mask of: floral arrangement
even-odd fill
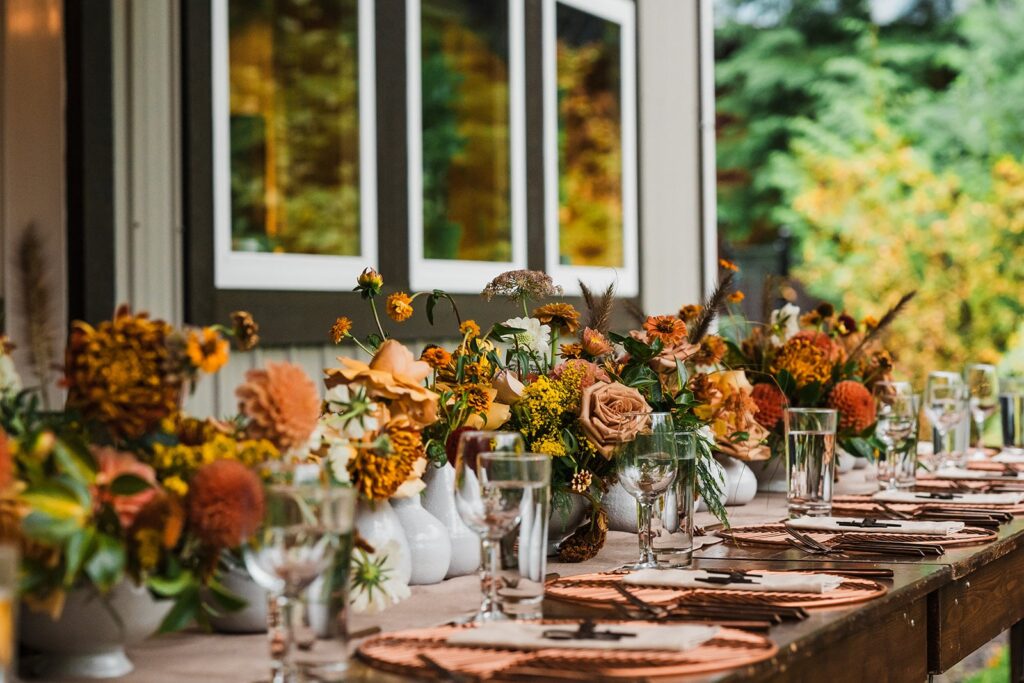
[[[748,331],[731,341],[726,360],[732,367],[743,369],[754,381],[749,397],[756,405],[756,420],[761,432],[766,432],[764,442],[773,454],[783,451],[783,410],[787,407],[831,407],[838,411],[838,437],[841,448],[858,457],[870,457],[877,446],[873,435],[876,418],[872,387],[876,381],[892,379],[894,356],[883,344],[884,332],[914,295],[912,291],[903,297],[880,319],[867,317],[859,321],[825,301],[804,314],[791,302],[771,312],[766,325],[746,324]]]
[[[246,312],[233,313],[231,326],[180,329],[122,306],[111,319],[94,326],[78,321],[72,325],[66,349],[63,383],[68,395],[64,411],[41,411],[39,390],[17,390],[18,382],[8,381],[0,397],[0,533],[5,541],[19,544],[23,558],[21,592],[26,603],[59,618],[67,591],[90,587],[104,593],[126,579],[150,588],[154,593],[176,601],[161,628],[172,631],[218,611],[240,608],[244,603],[224,589],[216,575],[224,551],[241,545],[257,528],[263,518],[263,486],[254,466],[303,452],[314,439],[321,405],[315,385],[298,367],[281,363],[250,371],[238,391],[240,415],[231,421],[199,420],[182,412],[183,395],[204,375],[217,372],[228,361],[232,336],[238,349],[249,350],[258,343],[258,326]]]
[[[551,455],[553,500],[556,512],[569,506],[572,495],[584,497],[592,506],[591,522],[562,544],[562,558],[579,561],[594,556],[603,544],[608,525],[599,501],[614,473],[615,446],[631,438],[641,426],[630,414],[664,408],[686,416],[683,423],[695,430],[710,423],[712,415],[691,390],[691,374],[697,367],[713,372],[727,351],[724,341],[707,333],[721,301],[704,313],[700,306],[685,309],[701,318],[690,335],[683,315],[645,318],[643,328],[624,336],[610,332],[613,290],[596,295],[583,286],[588,309],[586,318],[572,305],[554,299],[563,292],[546,274],[534,271],[510,271],[495,278],[481,293],[486,300],[503,299],[522,309],[522,315],[491,324],[485,331],[475,320],[463,320],[452,298],[443,291],[383,294],[383,277],[368,267],[358,279],[356,289],[372,309],[377,330],[361,338],[353,336],[350,318],[338,317],[329,333],[335,344],[349,340],[372,358],[367,362],[340,356],[340,366],[326,370],[327,387],[348,387],[348,394],[330,399],[326,425],[337,434],[358,433],[363,447],[349,446],[332,468],[359,488],[364,500],[374,501],[418,491],[427,459],[439,466],[453,458],[459,434],[466,429],[501,429],[521,432],[530,451]],[[414,316],[416,299],[425,298],[425,312],[431,324],[437,304],[446,302],[452,306],[458,326],[455,343],[449,348],[429,344],[418,357],[388,334],[376,307],[380,297],[387,317],[399,324]],[[704,494],[721,515],[720,493],[706,471]],[[721,421],[735,408],[731,403],[712,412]],[[710,454],[711,431],[704,430],[705,454]]]

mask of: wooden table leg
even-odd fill
[[[1024,620],[1014,624],[1010,630],[1009,658],[1010,670],[1010,683],[1024,683]]]

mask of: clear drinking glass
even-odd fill
[[[547,552],[546,541],[549,512],[551,457],[543,454],[507,452],[477,453],[475,458],[461,458],[456,462],[455,485],[456,505],[463,520],[483,540],[484,576],[481,586],[483,594],[478,621],[494,621],[509,617],[532,618],[539,616],[543,599]],[[519,533],[518,542],[507,556],[501,552],[501,539],[517,529]]]
[[[525,441],[519,432],[507,431],[469,430],[460,434],[457,446],[455,467],[457,475],[461,469],[466,468],[466,474],[461,483],[467,486],[467,493],[472,493],[472,487],[478,485],[476,474],[478,456],[482,453],[493,452],[524,453],[525,449]],[[489,562],[492,552],[498,552],[489,537],[486,529],[473,527],[458,504],[460,480],[457,476],[454,482],[457,507],[464,521],[481,539],[481,604],[474,621],[500,620],[504,617],[497,599],[495,579],[496,566]]]
[[[967,389],[960,375],[954,372],[936,371],[929,374],[923,399],[925,411],[929,418],[936,436],[933,443],[935,458],[939,468],[960,466],[964,464],[954,450],[947,443],[950,432],[965,419],[967,411]]]
[[[247,569],[256,583],[271,592],[268,626],[272,663],[272,683],[282,683],[291,680],[295,671],[307,666],[322,668],[328,666],[324,661],[293,662],[291,650],[298,629],[312,633],[308,612],[304,608],[308,590],[315,584],[334,585],[334,581],[317,581],[323,577],[338,571],[346,572],[352,545],[357,492],[352,488],[328,485],[316,479],[302,476],[297,473],[278,473],[265,490],[265,513],[262,527],[244,548],[243,555]],[[343,651],[336,654],[330,667],[333,672],[343,669],[346,663]],[[304,645],[313,641],[303,637]]]
[[[655,506],[655,513],[652,523],[655,527],[652,533],[654,550],[659,563],[666,566],[675,567],[686,567],[692,562],[695,497],[696,465],[696,435],[691,432],[675,431],[674,436],[677,461],[677,469],[675,481],[658,500]]]
[[[878,461],[878,486],[883,489],[909,488],[916,482],[918,412],[920,408],[918,396],[895,391],[890,387],[878,385],[890,383],[877,383],[874,389],[877,419],[875,434],[887,446]]]
[[[1000,411],[1003,442],[1003,452],[1014,455],[1024,455],[1024,386],[1019,378],[1005,378],[1001,383],[1000,406]]]
[[[676,452],[675,432],[670,414],[666,413],[639,413],[633,418],[641,422],[641,428],[633,438],[619,447],[615,455],[616,466],[621,486],[638,501],[638,515],[639,557],[637,563],[631,567],[637,569],[658,567],[658,563],[652,541],[652,518],[655,501],[672,486],[676,478],[678,463]]]
[[[832,409],[814,408],[787,408],[784,412],[784,428],[786,444],[788,497],[788,509],[791,516],[828,516],[831,512],[834,474],[837,421],[837,411]]]
[[[971,416],[977,432],[977,439],[974,450],[974,457],[985,457],[985,453],[983,433],[985,421],[999,409],[999,381],[996,367],[990,364],[978,364],[969,364],[965,370],[965,380],[969,393],[969,407]]]

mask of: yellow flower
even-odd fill
[[[564,303],[549,303],[536,308],[533,312],[533,317],[537,318],[543,324],[547,324],[557,328],[563,333],[570,334],[575,333],[579,326],[579,313],[572,305]]]
[[[439,346],[428,346],[421,354],[420,360],[425,362],[435,369],[443,368],[449,365],[452,361],[452,355],[446,350]]]
[[[164,480],[163,483],[164,487],[182,498],[186,496],[189,489],[188,485],[181,477],[174,475]]]
[[[161,548],[162,542],[161,535],[157,530],[149,528],[143,528],[135,533],[136,551],[140,567],[144,570],[150,570],[157,566],[160,559]]]
[[[375,269],[367,266],[357,278],[357,289],[364,298],[371,298],[379,294],[384,283],[383,278]]]
[[[352,327],[352,322],[348,317],[340,316],[334,322],[330,331],[330,339],[334,344],[338,344],[349,335]]]
[[[227,363],[229,352],[229,343],[213,327],[206,327],[199,331],[189,330],[186,346],[186,353],[193,366],[206,373],[214,373]]]
[[[741,291],[738,290],[728,295],[728,301],[732,303],[741,303],[745,298],[745,294]]]
[[[830,360],[828,351],[807,338],[795,337],[785,343],[776,356],[772,364],[771,371],[775,375],[783,370],[787,371],[795,380],[799,388],[814,382],[825,383],[831,377],[833,364]]]
[[[467,340],[474,339],[480,336],[481,330],[478,324],[473,320],[466,320],[460,324],[459,331]]]
[[[560,351],[559,355],[564,359],[577,359],[581,357],[583,352],[583,346],[579,343],[572,343],[568,344],[560,344]]]
[[[565,447],[561,440],[555,437],[548,436],[534,441],[531,446],[534,452],[555,457],[563,456],[567,454]]]
[[[412,298],[404,292],[399,291],[391,294],[386,298],[385,308],[387,315],[393,320],[397,322],[403,322],[411,317],[414,312],[412,305]]]

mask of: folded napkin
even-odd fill
[[[934,477],[940,479],[975,479],[979,480],[994,479],[1011,479],[1021,478],[1019,474],[1005,474],[998,470],[967,469],[954,467],[938,469],[934,474]]]
[[[864,520],[857,518],[815,517],[804,517],[790,520],[785,523],[801,531],[851,532],[915,534],[941,536],[946,536],[957,533],[965,527],[965,523],[952,521],[948,522],[941,522],[906,520],[879,520],[877,522],[895,526],[873,527],[864,527],[843,525],[839,522],[860,522]]]
[[[686,651],[697,647],[714,637],[719,631],[719,627],[694,625],[647,625],[596,624],[596,632],[610,631],[633,634],[633,636],[610,640],[586,639],[553,639],[544,637],[544,633],[550,631],[576,631],[578,627],[576,623],[556,624],[544,624],[510,621],[483,623],[476,627],[457,630],[447,638],[447,644],[504,647],[532,650],[536,649],[557,648],[613,650],[649,650]]]
[[[626,576],[622,580],[624,584],[664,587],[697,588],[709,588],[717,590],[735,590],[767,592],[825,593],[836,589],[843,581],[842,577],[826,574],[765,574],[747,577],[754,583],[710,583],[697,579],[714,578],[722,578],[724,574],[714,574],[699,570],[667,569],[647,569],[637,571]]]
[[[1003,451],[992,458],[992,461],[1000,463],[1011,464],[1024,464],[1024,453]]]
[[[926,493],[906,491],[887,490],[875,493],[871,499],[892,503],[913,503],[934,502],[950,504],[989,505],[1018,505],[1024,498],[1024,492],[988,493],[953,493],[953,499],[932,498]]]

